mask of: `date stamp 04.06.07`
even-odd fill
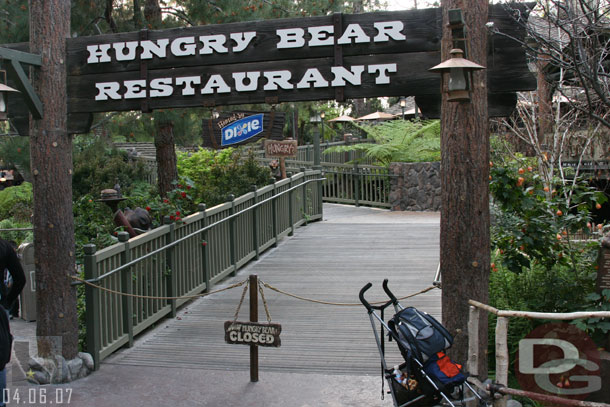
[[[15,406],[19,405],[28,406],[41,406],[62,405],[69,406],[72,396],[72,388],[60,387],[50,388],[39,386],[34,387],[27,387],[5,388],[2,393],[2,402],[10,406]]]

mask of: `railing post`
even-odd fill
[[[479,374],[478,369],[479,356],[478,352],[479,346],[479,324],[480,312],[478,308],[471,305],[469,308],[468,333],[468,357],[467,370],[471,376],[478,377]]]
[[[94,360],[94,369],[98,371],[100,363],[101,340],[100,319],[100,293],[98,289],[86,284],[85,288],[86,310],[86,324],[87,350],[92,356]],[[84,253],[85,280],[89,280],[97,278],[99,274],[95,255],[97,247],[93,244],[88,244],[83,247]]]
[[[229,229],[230,239],[230,257],[233,268],[232,276],[235,276],[237,272],[236,251],[235,230],[235,218],[231,217],[229,221],[229,225],[230,231]],[[234,215],[235,211],[235,195],[231,194],[227,196],[227,200],[231,202],[230,212],[230,216]]]
[[[355,202],[355,206],[357,207],[359,206],[360,194],[360,179],[359,168],[357,163],[355,163],[354,166],[353,178],[354,186]]]
[[[277,190],[277,186],[274,179],[272,195],[272,222],[273,234],[274,240],[273,247],[277,247],[278,241],[278,230],[277,207],[277,196],[276,198]]]
[[[293,236],[294,230],[293,207],[293,205],[294,191],[292,190],[293,182],[292,173],[289,178],[289,190],[288,194],[289,212],[289,217],[290,231],[288,234],[289,236]]]
[[[254,206],[252,215],[253,223],[253,244],[255,251],[255,259],[259,261],[260,255],[259,240],[258,238],[259,234],[258,219],[258,215],[259,209],[257,205],[258,199],[258,193],[256,185],[252,185],[251,189],[254,194]]]
[[[495,336],[496,348],[496,382],[501,385],[508,386],[508,379],[509,357],[507,338],[508,326],[508,317],[497,317]],[[503,396],[494,402],[494,407],[506,407],[508,398],[507,396]]]
[[[169,269],[169,273],[167,295],[169,297],[177,297],[177,277],[175,271],[175,247],[173,246],[166,251],[166,269]],[[169,231],[166,237],[166,245],[169,245],[175,241],[175,223],[170,220],[169,216],[164,216],[163,223],[169,226]],[[171,307],[171,316],[174,317],[177,315],[177,303],[176,299],[168,300]]]
[[[133,328],[133,302],[132,297],[128,295],[125,295],[121,297],[123,313],[122,311],[124,332],[128,335],[129,340],[127,346],[129,348],[133,346],[134,339]],[[121,254],[121,265],[128,263],[131,260],[129,238],[129,232],[118,232],[118,238],[119,242],[123,243],[123,251]],[[127,294],[132,294],[133,290],[132,288],[133,282],[131,272],[131,267],[121,271],[121,283],[122,289],[121,291]]]
[[[307,143],[306,148],[306,161],[308,162],[312,161],[311,152],[312,152],[310,143]]]
[[[209,292],[211,290],[210,283],[210,272],[208,264],[208,232],[206,229],[202,234],[202,240],[201,244],[202,250],[202,266],[206,292]],[[202,226],[204,229],[207,225],[207,216],[206,209],[207,209],[205,204],[198,204],[198,210],[202,215]]]
[[[303,173],[302,199],[303,211],[304,224],[307,225],[308,223],[307,202],[307,187],[305,174],[306,170],[303,166],[300,171]]]
[[[320,167],[319,171],[321,171],[317,175],[320,179],[316,182],[317,186],[318,193],[317,206],[317,214],[315,215],[322,215],[323,213],[323,184],[324,180],[322,180],[323,176],[322,170]]]

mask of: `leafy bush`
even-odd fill
[[[209,207],[224,202],[229,194],[239,196],[251,191],[252,184],[260,187],[266,185],[270,182],[271,176],[269,168],[261,166],[251,154],[244,158],[239,150],[229,149],[218,151],[200,149],[197,153],[178,153],[178,172],[181,179],[180,184],[185,186],[191,186],[188,193],[193,203],[204,203]],[[180,194],[188,191],[180,190]]]
[[[5,219],[12,218],[16,222],[30,222],[33,211],[33,193],[32,184],[25,182],[20,185],[6,188],[0,191],[0,219]]]
[[[10,241],[14,241],[18,246],[25,242],[33,242],[33,232],[30,230],[18,230],[14,231],[0,231],[0,238],[6,240]],[[12,219],[4,219],[0,221],[0,229],[28,229],[33,228],[31,224],[27,222],[17,222]]]
[[[604,194],[589,187],[585,181],[578,181],[568,184],[564,184],[558,181],[550,188],[544,185],[532,167],[527,165],[527,161],[514,161],[504,166],[492,165],[490,187],[493,200],[492,211],[495,221],[492,227],[492,248],[498,249],[502,256],[500,260],[510,271],[518,273],[536,263],[540,263],[549,270],[559,263],[575,270],[580,268],[578,252],[571,241],[571,236],[590,230],[591,211],[597,203],[603,203],[606,199]]]
[[[605,202],[606,198],[602,193],[589,187],[586,181],[575,179],[569,181],[554,178],[551,184],[544,183],[535,169],[535,162],[531,159],[522,159],[518,156],[501,164],[491,163],[490,189],[492,197],[492,257],[490,283],[490,304],[499,309],[519,310],[545,312],[571,312],[589,309],[599,309],[602,297],[594,296],[599,239],[579,240],[584,232],[590,235],[591,212],[596,205]],[[537,326],[549,321],[512,318],[509,325],[508,340],[509,352],[513,361],[520,341]],[[489,329],[489,360],[492,367],[495,361],[494,335],[495,317],[491,316]],[[581,321],[580,325],[595,335],[608,327],[598,321]],[[592,237],[601,237],[601,231],[596,231]]]
[[[363,125],[359,126],[374,143],[362,143],[351,145],[333,147],[325,150],[325,153],[357,151],[363,151],[366,157],[373,158],[379,165],[388,165],[392,162],[427,162],[440,160],[440,121],[436,120],[417,121],[393,120],[374,125]]]
[[[129,159],[127,152],[108,147],[99,139],[92,142],[75,142],[74,153],[73,196],[77,198],[88,194],[98,197],[101,190],[111,188],[118,182],[124,195],[128,193],[134,183],[140,180],[146,180],[147,170],[142,162]]]

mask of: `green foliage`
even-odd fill
[[[33,242],[33,233],[31,230],[27,231],[0,231],[0,238],[5,240],[12,241],[19,245],[25,242]],[[0,221],[0,229],[26,229],[33,228],[31,224],[27,222],[19,222],[12,219],[4,219]]]
[[[13,218],[14,221],[19,222],[30,222],[33,209],[33,199],[32,184],[25,182],[20,185],[6,188],[0,191],[0,219],[4,219]]]
[[[518,273],[538,262],[549,269],[559,264],[576,270],[581,266],[579,252],[569,237],[590,229],[591,211],[596,203],[605,203],[606,197],[601,193],[588,186],[585,180],[567,184],[558,181],[551,187],[545,186],[539,176],[525,160],[517,160],[502,166],[492,164],[490,190],[493,198],[492,213],[495,219],[492,229],[492,248],[498,250],[502,255],[501,261],[510,271]],[[565,199],[569,194],[570,200]]]
[[[182,185],[191,185],[192,189],[187,192],[194,203],[204,203],[209,207],[224,202],[230,193],[237,197],[251,191],[252,184],[260,187],[268,184],[271,177],[269,168],[261,166],[251,154],[244,158],[239,150],[229,149],[218,151],[201,149],[196,153],[178,153],[178,170]]]
[[[375,143],[361,143],[353,145],[339,146],[327,149],[324,153],[356,151],[363,151],[366,157],[373,158],[379,165],[388,165],[392,162],[423,162],[440,160],[440,124],[439,120],[420,121],[392,120],[373,125],[355,125],[365,132]]]
[[[492,270],[489,289],[490,305],[499,309],[545,312],[571,312],[585,310],[590,302],[590,294],[595,290],[595,282],[594,261],[596,250],[589,249],[582,253],[578,249],[581,268],[575,270],[562,264],[558,264],[550,268],[538,263],[518,274],[514,273],[503,265],[502,256],[499,252],[495,252],[492,258]],[[511,318],[508,333],[508,345],[510,356],[510,360],[514,360],[518,347],[518,343],[537,326],[549,321],[523,318]],[[492,367],[495,362],[495,348],[494,344],[495,326],[495,316],[490,316],[489,331],[489,361]]]
[[[546,312],[572,312],[587,309],[603,309],[609,305],[600,296],[592,294],[595,290],[596,268],[599,240],[578,240],[584,232],[590,233],[591,212],[596,203],[603,203],[606,199],[604,195],[590,187],[580,179],[569,183],[555,178],[551,185],[545,185],[536,170],[535,161],[516,157],[499,164],[500,160],[491,164],[491,176],[490,189],[492,197],[492,257],[490,283],[490,304],[498,309]],[[518,343],[537,326],[549,321],[515,318],[509,323],[508,344],[512,361],[518,348]],[[610,326],[603,321],[591,320],[577,323],[596,337]],[[494,337],[495,317],[490,317],[489,346],[489,361],[492,366],[494,362]]]
[[[75,142],[74,153],[73,194],[75,198],[88,194],[99,196],[101,190],[111,188],[118,182],[121,187],[123,194],[127,193],[136,181],[146,179],[147,171],[143,163],[129,159],[127,152],[108,147],[100,140],[83,139]]]
[[[610,345],[610,320],[598,318],[590,318],[584,319],[575,320],[574,323],[577,327],[588,333],[596,343],[604,345],[608,351],[609,350],[608,346]],[[610,311],[610,289],[604,289],[601,294],[594,292],[589,293],[586,297],[587,305],[582,309],[592,311]]]
[[[4,168],[10,168],[17,167],[24,177],[29,178],[30,163],[29,146],[29,137],[9,137],[0,141],[0,162]]]
[[[77,263],[82,263],[83,254],[83,246],[87,244],[95,244],[98,249],[104,248],[116,242],[113,237],[117,229],[114,225],[113,220],[113,215],[109,207],[102,203],[95,201],[98,195],[84,195],[75,199],[73,203],[74,224],[75,232],[76,254]]]

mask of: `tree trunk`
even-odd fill
[[[160,28],[162,19],[161,9],[158,0],[145,0],[144,11],[144,16],[148,24],[149,28]]]
[[[443,323],[455,337],[455,342],[451,350],[451,356],[462,363],[467,360],[468,344],[467,326],[469,312],[467,300],[474,299],[487,304],[490,266],[489,197],[488,179],[489,175],[489,138],[487,100],[486,71],[474,72],[470,102],[448,102],[446,92],[448,77],[444,79],[441,118],[441,169],[442,199],[440,234],[441,249],[442,297]],[[488,13],[488,0],[444,0],[442,4],[443,24],[442,60],[447,60],[453,47],[448,22],[448,9],[461,9],[465,22],[467,53],[466,58],[486,67],[486,52],[487,34],[485,29]],[[487,347],[487,318],[483,315],[479,322],[479,355],[485,355]],[[483,379],[487,373],[486,357],[480,357],[479,375]]]
[[[552,105],[552,98],[551,87],[544,74],[544,70],[548,63],[548,57],[542,56],[536,61],[537,69],[537,89],[538,111],[538,116],[539,122],[537,131],[538,141],[540,145],[545,144],[545,135],[551,131],[551,126],[553,119],[553,115],[551,107]]]
[[[75,249],[72,204],[72,147],[71,136],[67,134],[66,54],[64,41],[70,35],[70,0],[30,0],[30,52],[42,55],[42,67],[33,70],[33,85],[43,104],[43,119],[30,121],[30,148],[34,198],[34,237],[36,272],[38,354],[45,357],[61,354],[67,359],[73,359],[78,353],[78,326],[75,288],[71,284],[70,276],[75,274],[74,253]]]
[[[138,0],[133,0],[133,21],[135,29],[138,30],[142,28],[142,19],[140,1]]]
[[[177,169],[177,162],[174,144],[173,126],[171,122],[167,121],[157,121],[155,132],[155,140],[158,182],[159,194],[164,197],[175,187],[171,183],[178,178]]]

